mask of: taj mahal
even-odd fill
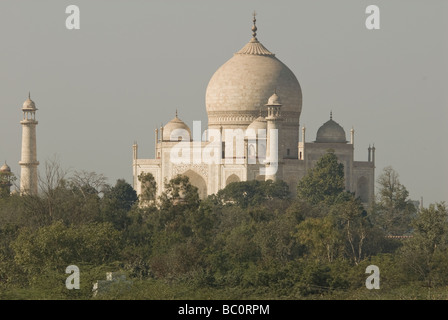
[[[354,161],[354,129],[350,129],[350,137],[348,141],[344,128],[335,121],[331,113],[329,119],[318,130],[314,140],[307,141],[305,127],[300,127],[300,117],[302,109],[302,94],[301,87],[294,73],[257,39],[256,19],[254,14],[251,39],[214,73],[208,84],[205,95],[205,102],[208,119],[208,129],[203,133],[195,125],[192,131],[189,126],[180,119],[177,110],[175,117],[155,131],[155,159],[138,159],[138,144],[133,144],[133,186],[139,195],[142,191],[142,185],[137,177],[143,173],[151,173],[156,180],[158,196],[164,191],[164,184],[179,174],[187,176],[192,184],[197,187],[201,198],[217,192],[233,182],[253,180],[284,180],[293,195],[299,180],[314,166],[320,157],[330,150],[335,154],[344,167],[346,189],[360,198],[363,203],[367,204],[374,200],[375,162],[375,148],[368,146],[368,161]],[[204,154],[208,155],[213,161],[204,161]],[[179,110],[181,114],[187,110]]]

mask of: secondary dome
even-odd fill
[[[163,141],[168,141],[172,140],[173,137],[173,141],[177,141],[181,140],[186,141],[190,141],[191,139],[191,133],[190,129],[182,120],[178,118],[177,111],[176,112],[176,116],[163,127],[163,135],[162,137]]]
[[[247,44],[230,59],[216,71],[209,82],[206,92],[206,104],[209,126],[216,126],[246,128],[258,115],[259,108],[265,105],[271,95],[275,92],[282,97],[282,114],[287,121],[286,125],[299,125],[299,120],[302,104],[302,94],[300,85],[293,72],[272,53],[261,44],[256,37],[256,27],[254,18],[253,36],[249,43]]]
[[[336,122],[332,118],[332,114],[330,114],[330,120],[325,123],[318,129],[315,143],[347,143],[346,136],[344,129]]]
[[[10,173],[11,171],[11,169],[6,163],[5,161],[4,166],[3,164],[0,168],[0,172],[6,172]]]
[[[267,123],[266,119],[262,116],[261,115],[253,121],[247,128],[248,129],[253,129],[255,132],[255,134],[258,134],[258,130],[266,130],[267,128]]]

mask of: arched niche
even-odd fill
[[[241,181],[239,177],[235,174],[233,174],[229,176],[226,181],[226,186],[230,184],[231,183],[235,182],[239,182]]]
[[[189,178],[190,183],[194,186],[198,188],[198,192],[200,200],[201,199],[205,199],[207,196],[207,184],[203,177],[194,171],[193,170],[189,170],[182,174],[186,176]]]

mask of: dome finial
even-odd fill
[[[250,41],[240,50],[236,53],[239,54],[255,55],[268,56],[275,56],[275,54],[274,54],[267,49],[258,41],[257,36],[256,16],[256,12],[254,10],[253,17],[253,25],[251,29],[252,31],[252,37]]]
[[[31,99],[30,96],[30,92],[29,90],[28,99],[32,100]]]
[[[252,35],[255,40],[256,38],[256,34],[257,36],[256,30],[257,32],[256,21],[256,13],[254,10],[253,15],[253,26],[251,30],[252,30]]]
[[[330,120],[332,120],[332,111],[330,111]]]
[[[178,118],[178,111],[176,107],[175,117]]]

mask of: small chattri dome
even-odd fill
[[[330,120],[325,123],[318,129],[315,143],[347,143],[346,136],[344,129],[336,122],[332,118],[332,114],[330,114]]]
[[[268,105],[281,105],[281,102],[279,97],[275,92],[268,100],[267,106]]]
[[[258,134],[258,130],[262,130],[262,129],[266,130],[267,128],[267,123],[266,119],[262,116],[261,115],[253,121],[247,128],[247,129],[251,129],[255,130],[255,134]]]
[[[163,127],[163,134],[162,139],[165,141],[169,141],[171,140],[171,136],[173,136],[173,141],[177,141],[181,139],[181,140],[185,140],[190,141],[191,139],[191,133],[190,129],[182,120],[178,118],[177,111],[176,112],[176,116]]]
[[[30,93],[29,92],[28,98],[23,104],[22,109],[33,110],[37,110],[35,104],[33,100],[31,100],[30,95]]]
[[[0,167],[0,172],[6,172],[10,173],[11,172],[11,168],[6,164],[6,161],[3,166]]]

